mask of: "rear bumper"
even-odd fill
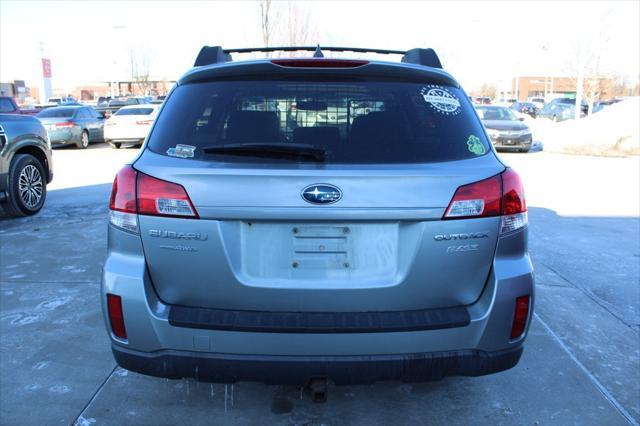
[[[237,381],[255,381],[269,384],[292,385],[302,385],[314,378],[328,378],[338,385],[367,384],[384,381],[400,380],[406,382],[418,382],[439,380],[446,376],[480,376],[499,372],[512,368],[518,363],[523,350],[522,346],[501,351],[491,352],[468,350],[394,355],[356,356],[267,356],[218,354],[210,353],[206,354],[182,351],[162,351],[155,353],[138,352],[113,346],[112,350],[117,363],[125,369],[147,375],[165,378],[193,378],[200,381],[222,383],[233,383]]]
[[[389,380],[421,381],[438,379],[448,375],[484,375],[511,368],[518,362],[526,334],[510,340],[516,297],[530,295],[529,324],[534,306],[533,266],[526,250],[526,229],[500,238],[492,269],[483,292],[475,302],[463,307],[469,317],[428,312],[410,318],[399,312],[401,329],[394,318],[376,310],[375,315],[346,313],[304,316],[284,312],[256,313],[189,308],[182,312],[159,298],[150,279],[139,236],[126,233],[109,226],[110,252],[103,270],[101,299],[106,327],[111,339],[115,358],[123,368],[158,377],[191,377],[212,382],[257,381],[272,383],[301,383],[313,376],[327,377],[337,383],[366,383]],[[106,307],[106,293],[120,295],[128,340],[118,339],[112,334]]]

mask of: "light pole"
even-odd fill
[[[120,52],[113,54],[113,71],[112,69],[114,79],[111,91],[111,97],[120,96],[120,83],[119,78],[120,68],[118,65],[122,63],[117,59]],[[114,38],[118,37],[118,42],[113,44],[117,46],[118,51],[122,49],[124,45],[124,36],[120,30],[127,30],[127,25],[116,25],[111,27],[114,34]],[[122,34],[122,38],[117,36]],[[119,33],[121,34],[117,34],[116,31]],[[115,93],[114,90],[114,85],[115,87]]]

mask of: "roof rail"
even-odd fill
[[[231,53],[273,52],[280,51],[285,52],[304,51],[314,52],[314,57],[321,57],[323,51],[387,54],[403,55],[400,62],[415,64],[437,68],[442,68],[441,62],[433,49],[429,48],[415,48],[407,51],[350,47],[344,47],[322,46],[286,46],[274,47],[242,48],[224,49],[220,46],[205,46],[201,49],[195,62],[194,66],[201,66],[232,61]]]

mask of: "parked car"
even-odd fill
[[[0,114],[9,114],[30,115],[34,115],[38,113],[41,109],[21,109],[12,97],[8,97],[2,96],[0,99]]]
[[[79,148],[84,149],[88,147],[90,142],[99,141],[103,141],[104,116],[91,107],[79,105],[75,106],[64,106],[47,108],[39,113],[36,116],[43,124],[48,133],[52,146],[60,146],[74,144]]]
[[[104,136],[106,142],[113,148],[120,148],[123,144],[134,145],[141,145],[149,132],[159,108],[158,104],[141,104],[143,105],[127,106],[120,109],[108,119],[105,125]]]
[[[68,97],[52,97],[48,98],[47,103],[47,105],[51,106],[70,105],[74,105],[78,104],[77,100],[70,96],[66,96]]]
[[[559,102],[550,102],[544,106],[544,108],[537,113],[537,118],[545,118],[550,119],[557,122],[573,119],[575,118],[575,104]],[[582,111],[581,116],[583,116],[586,114]]]
[[[41,210],[46,198],[46,185],[53,180],[53,170],[51,149],[47,134],[43,126],[36,117],[11,114],[0,114],[0,203],[5,214],[12,216],[23,216],[35,214]]]
[[[487,97],[476,97],[474,101],[475,104],[482,105],[486,105],[491,104],[491,98]]]
[[[545,100],[544,97],[529,97],[527,101],[533,103],[537,110],[539,110],[543,108],[545,104]]]
[[[573,105],[575,108],[575,104],[576,100],[573,98],[555,98],[548,103],[553,105],[557,104],[568,105]],[[586,100],[582,100],[581,105],[582,113],[586,114],[588,111],[588,104]]]
[[[496,98],[492,103],[492,105],[508,107],[519,101],[515,98]]]
[[[538,110],[534,103],[530,102],[516,102],[510,106],[511,109],[520,113],[528,115],[535,118]]]
[[[102,114],[107,118],[114,114],[121,108],[125,106],[145,104],[148,103],[147,99],[145,98],[129,96],[120,96],[109,100],[107,106],[101,107],[95,109]]]
[[[532,134],[530,129],[520,118],[516,117],[510,108],[497,106],[477,106],[476,109],[481,120],[484,125],[493,145],[497,149],[501,149],[516,150],[520,152],[528,152],[532,144]]]
[[[191,70],[181,78],[163,106],[139,155],[116,174],[110,200],[108,252],[103,271],[101,294],[104,315],[116,362],[125,369],[153,376],[230,383],[244,380],[298,386],[313,380],[314,390],[332,379],[336,384],[369,383],[388,380],[425,381],[449,375],[484,375],[514,367],[519,360],[533,309],[533,270],[527,247],[527,212],[521,178],[496,155],[464,91],[450,74],[444,71],[433,49],[411,49],[399,63],[315,57],[254,60],[227,65],[231,52],[218,47],[204,47]],[[287,104],[306,102],[309,111],[368,101],[380,107],[351,121],[328,117],[322,126],[300,124],[292,129],[276,111],[251,109],[254,100]]]
[[[96,102],[96,106],[99,107],[107,107],[112,98],[111,96],[99,96]]]
[[[596,101],[593,106],[592,109],[592,113],[595,113],[600,111],[605,108],[621,101],[623,99],[609,99],[611,100]]]

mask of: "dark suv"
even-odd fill
[[[179,80],[165,102],[138,157],[117,174],[110,199],[109,248],[102,279],[102,305],[115,359],[121,367],[149,375],[229,383],[243,380],[290,384],[329,379],[339,384],[392,380],[423,381],[450,375],[483,375],[514,367],[520,358],[533,307],[533,270],[527,247],[527,212],[522,183],[516,173],[498,158],[468,97],[431,49],[371,52],[402,54],[402,63],[326,58],[317,50],[313,58],[269,59],[232,63],[229,55],[253,50],[204,47],[193,68]],[[368,51],[355,48],[322,48],[326,50]]]
[[[34,215],[43,207],[46,196],[46,185],[53,179],[51,148],[47,133],[40,121],[36,117],[5,114],[0,114],[0,202],[5,214],[16,216]]]

